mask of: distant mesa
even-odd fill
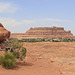
[[[31,28],[27,31],[25,32],[27,33],[15,33],[11,34],[11,38],[19,38],[17,37],[26,38],[54,38],[52,37],[57,38],[67,38],[65,37],[69,38],[73,38],[74,37],[72,33],[70,32],[72,31],[65,31],[63,27],[57,27],[53,26],[55,27],[39,27]]]
[[[53,26],[55,27],[40,27],[30,28],[25,34],[26,36],[31,37],[69,37],[74,35],[70,32],[72,31],[65,31],[63,27],[57,27]]]
[[[10,31],[6,30],[2,24],[0,22],[0,42],[5,40],[6,39],[10,37]]]

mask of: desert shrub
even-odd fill
[[[22,50],[22,56],[26,56],[26,48],[23,47]]]
[[[26,48],[22,47],[22,49],[20,55],[20,60],[22,61],[26,56],[26,52],[27,52]]]
[[[3,67],[7,69],[11,68],[15,65],[16,61],[16,59],[13,55],[13,54],[9,52],[5,52],[4,55],[0,56],[0,63]]]
[[[18,40],[20,42],[45,42],[45,38],[28,38],[24,39]]]
[[[12,49],[20,49],[21,48],[23,44],[21,43],[19,43],[18,39],[15,38],[10,40]]]
[[[18,39],[16,38],[12,38],[14,39],[10,39],[10,43],[11,42],[14,44],[18,43]]]
[[[66,38],[65,39],[64,37],[63,42],[69,42],[70,39]]]
[[[51,60],[51,62],[55,62],[53,61]]]
[[[26,48],[22,47],[22,49],[20,50],[14,51],[13,54],[16,58],[21,60],[22,61],[26,56]]]
[[[15,38],[15,39],[11,39],[15,41],[16,40],[16,42],[75,42],[75,38],[70,38],[66,37],[68,38],[27,38],[19,39],[19,40]],[[53,40],[56,39],[58,40]]]
[[[13,50],[12,53],[17,59],[23,60],[25,58],[26,54],[26,48],[23,47],[23,43],[18,41],[18,39],[12,39],[11,42],[11,49]]]
[[[14,51],[13,54],[18,60],[20,55],[19,51]]]
[[[23,44],[21,43],[16,43],[18,44],[13,44],[12,47],[12,49],[20,49],[21,48]]]
[[[1,55],[0,54],[0,59],[1,59]],[[1,60],[0,61],[0,66],[1,64]]]
[[[61,42],[61,40],[59,39],[52,39],[52,42]]]

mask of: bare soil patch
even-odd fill
[[[25,61],[25,65],[23,62],[19,62],[19,60],[16,64],[15,67],[9,70],[7,70],[1,67],[3,66],[0,66],[0,75],[75,75],[75,42],[41,42],[31,43],[25,42],[24,41],[23,46],[27,48],[27,55]],[[3,52],[0,52],[1,55]]]

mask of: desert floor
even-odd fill
[[[27,48],[27,55],[25,59],[25,64],[22,62],[17,61],[19,62],[17,62],[14,68],[7,70],[1,67],[3,66],[0,66],[0,75],[75,75],[75,42],[43,42],[29,43],[25,42],[24,41],[23,46]],[[2,53],[1,51],[0,53]]]

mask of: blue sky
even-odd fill
[[[0,0],[0,21],[5,27],[6,28],[12,32],[13,33],[23,33],[27,31],[30,27],[53,27],[51,26],[64,27],[65,29],[66,30],[71,30],[74,35],[75,35],[75,0]]]

